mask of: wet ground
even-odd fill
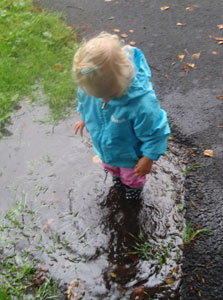
[[[212,234],[199,237],[197,241],[185,249],[183,268],[184,277],[179,298],[194,300],[200,299],[209,300],[223,300],[223,256],[223,241],[222,226],[223,212],[222,208],[223,174],[223,122],[222,115],[223,111],[222,100],[216,97],[223,95],[223,70],[222,66],[223,54],[222,44],[215,39],[222,37],[222,30],[216,26],[223,24],[223,0],[188,0],[184,1],[174,0],[169,1],[157,0],[142,0],[138,1],[130,0],[111,1],[97,0],[92,1],[86,0],[79,1],[73,0],[40,0],[39,4],[50,9],[62,12],[69,24],[79,29],[81,36],[90,36],[105,29],[110,32],[114,29],[120,29],[120,33],[128,34],[126,42],[135,41],[137,46],[143,50],[151,68],[154,87],[163,108],[165,108],[173,125],[173,131],[182,142],[197,149],[189,159],[189,166],[199,165],[201,168],[192,168],[192,172],[188,173],[185,184],[185,196],[186,218],[187,222],[192,222],[194,228],[207,228],[212,230]],[[202,152],[207,149],[213,149],[215,157],[205,157]],[[179,59],[178,55],[184,55],[183,61]],[[170,7],[165,10],[159,9],[166,6]],[[200,53],[197,57],[192,55]]]
[[[27,253],[35,260],[49,270],[51,275],[60,280],[61,286],[66,290],[71,282],[69,290],[80,294],[85,293],[83,299],[91,300],[144,299],[179,299],[179,288],[182,282],[182,246],[184,242],[185,223],[184,216],[184,173],[185,169],[184,150],[170,140],[168,152],[155,164],[145,186],[141,203],[126,202],[123,190],[113,188],[110,176],[105,180],[105,175],[100,163],[95,162],[95,155],[88,136],[82,137],[73,136],[73,124],[78,118],[77,114],[55,126],[43,122],[47,113],[45,106],[31,106],[24,102],[13,118],[13,123],[8,129],[12,134],[0,140],[1,156],[0,160],[1,170],[0,182],[1,204],[1,216],[5,213],[8,207],[13,207],[4,220],[5,228],[11,228],[2,232],[2,241],[5,246],[5,253],[10,254],[14,253],[19,254]],[[74,280],[78,280],[79,288],[75,287]]]

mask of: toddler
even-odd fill
[[[124,46],[117,35],[103,32],[97,36],[82,44],[74,56],[73,70],[77,84],[79,85],[78,94],[78,110],[80,113],[80,119],[74,126],[74,132],[76,135],[79,131],[82,137],[85,125],[91,136],[94,149],[102,161],[103,166],[113,177],[113,182],[115,186],[123,186],[126,191],[126,199],[133,200],[139,199],[143,187],[146,181],[146,174],[150,173],[152,167],[153,161],[157,161],[162,154],[166,151],[167,140],[170,133],[166,112],[161,109],[152,86],[151,79],[151,73],[142,51],[135,47],[128,46]]]

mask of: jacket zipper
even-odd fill
[[[104,101],[101,107],[102,111],[105,107],[106,103]]]

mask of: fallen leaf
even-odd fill
[[[223,24],[220,24],[218,25],[217,26],[218,29],[223,29]]]
[[[133,292],[133,299],[136,299],[141,300],[142,298],[145,294],[145,287],[143,286],[138,286],[140,287],[136,287]]]
[[[113,0],[103,0],[106,2],[111,2]]]
[[[38,286],[42,284],[48,276],[47,275],[48,271],[49,273],[48,269],[45,269],[41,267],[40,266],[37,270],[33,279],[33,284],[36,286]]]
[[[85,287],[83,283],[82,283],[78,280],[74,280],[72,281],[71,281],[68,287],[67,294],[67,296],[68,300],[77,300],[82,299],[83,295],[84,295],[84,291]]]
[[[187,25],[179,22],[175,25],[180,26],[184,26]]]
[[[114,30],[113,28],[113,31],[118,33],[119,31],[120,33],[120,29],[115,28]]]
[[[174,274],[178,273],[179,269],[179,266],[178,266],[174,268],[172,272],[172,274]]]
[[[168,75],[166,74],[164,74],[164,76],[167,80],[168,79]]]
[[[101,161],[101,160],[98,155],[95,155],[92,159],[93,162],[96,163],[100,163]]]
[[[199,59],[200,57],[201,52],[199,52],[192,55],[193,60],[194,59]]]
[[[206,281],[205,278],[202,278],[202,282],[204,285]]]
[[[177,56],[180,61],[183,61],[185,56],[186,55],[182,54]]]
[[[202,297],[202,295],[200,291],[198,291],[198,296],[201,297]]]
[[[128,34],[123,33],[122,35],[121,33],[121,37],[126,38],[128,37]]]
[[[218,45],[222,45],[223,43],[223,41],[220,41],[219,40]]]
[[[112,29],[112,25],[109,25],[105,27],[108,29]]]
[[[209,149],[206,149],[203,153],[204,156],[210,157],[214,157],[214,154],[213,150]]]
[[[170,277],[172,278],[168,278],[166,281],[166,284],[172,284],[175,280],[175,278],[174,277]]]
[[[194,9],[191,7],[187,7],[186,10],[191,11]]]
[[[191,201],[192,206],[195,207],[196,207],[196,205],[194,201]]]
[[[134,30],[132,29],[129,30],[130,33],[134,33]]]
[[[61,63],[57,63],[54,65],[54,69],[60,71],[64,68],[63,67]]]
[[[136,44],[136,42],[134,41],[130,41],[130,43],[128,43],[132,46],[135,46]]]
[[[212,52],[213,55],[217,55],[217,52],[216,51],[212,51]]]
[[[187,67],[188,66],[193,69],[195,66],[195,64],[193,63],[187,63]]]
[[[189,71],[189,70],[184,64],[181,68],[184,72],[188,73]]]
[[[160,7],[161,12],[162,11],[167,10],[171,7],[169,6],[162,6],[164,7]]]
[[[217,41],[223,41],[223,37],[215,37],[213,38]]]
[[[48,220],[44,225],[41,231],[43,231],[47,230],[49,226],[53,223],[54,219],[52,218],[48,219]]]
[[[112,278],[116,278],[118,276],[116,274],[112,272],[111,275]]]
[[[173,218],[176,223],[180,222],[179,221],[179,219],[178,218],[174,213]]]
[[[216,97],[217,99],[222,100],[223,99],[223,95],[217,95]]]

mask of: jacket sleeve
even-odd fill
[[[78,100],[77,110],[80,114],[80,116],[81,120],[85,120],[84,111],[84,107],[83,103],[84,99],[84,92],[79,88],[77,92],[77,96]]]
[[[134,129],[136,136],[141,142],[142,144],[140,149],[142,153],[142,155],[147,157],[155,161],[157,161],[162,154],[166,151],[168,137],[170,133],[170,130],[167,118],[166,112],[160,108],[159,102],[156,98],[155,93],[153,93],[148,96],[152,98],[148,101],[137,110],[137,114],[134,123]]]

